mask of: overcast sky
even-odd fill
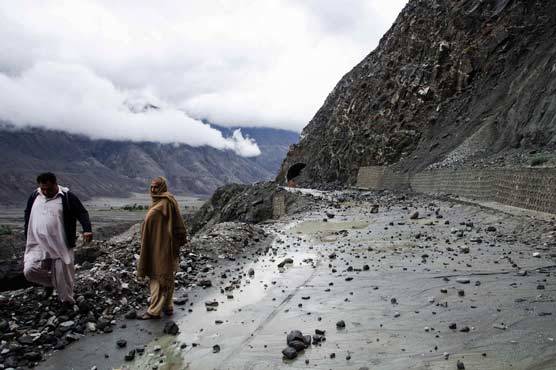
[[[203,145],[232,150],[246,156],[259,154],[256,144],[237,133],[231,138],[225,138],[217,131],[198,121],[204,119],[226,126],[266,126],[300,131],[314,115],[338,80],[378,45],[379,40],[408,0],[250,0],[148,1],[106,0],[30,1],[0,1],[0,119],[18,126],[32,125],[65,130],[98,138],[145,140]],[[140,108],[147,102],[162,108],[142,112]]]

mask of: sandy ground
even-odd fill
[[[40,369],[99,369],[344,369],[456,369],[458,359],[469,369],[556,369],[555,276],[554,223],[535,220],[526,215],[517,216],[466,204],[422,198],[399,199],[378,195],[373,202],[343,202],[336,207],[285,218],[266,227],[276,235],[267,255],[246,257],[230,262],[224,262],[210,273],[215,287],[178,292],[177,297],[189,297],[187,305],[179,307],[173,319],[179,324],[180,334],[172,336],[162,334],[164,321],[148,322],[126,321],[127,327],[108,335],[86,337],[42,363]],[[324,343],[311,346],[292,360],[283,359],[281,352],[286,346],[286,334],[295,328],[311,336],[317,328],[326,331]],[[131,362],[123,362],[124,355],[134,348],[146,349]],[[122,337],[128,340],[127,348],[117,350],[115,342]],[[207,312],[204,302],[219,302],[216,311]],[[294,262],[281,269],[276,264],[290,256]],[[371,203],[380,204],[379,214],[370,213]],[[336,322],[344,319],[346,327],[338,330]],[[232,284],[238,287],[230,292],[222,289]],[[220,345],[219,353],[213,353],[213,345]],[[409,218],[416,210],[420,213],[416,219]],[[229,281],[240,273],[242,280]],[[255,273],[251,278],[247,273],[251,267]],[[485,231],[489,225],[497,230]]]

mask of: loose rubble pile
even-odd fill
[[[287,346],[282,352],[283,356],[288,359],[293,359],[297,357],[299,353],[303,351],[307,348],[312,344],[318,344],[325,340],[326,340],[324,336],[325,332],[316,328],[315,333],[312,338],[311,335],[304,335],[300,330],[294,330],[289,333],[286,338]],[[305,361],[308,363],[308,360]]]
[[[0,363],[4,368],[33,367],[45,358],[46,353],[64,348],[84,335],[112,332],[119,318],[134,319],[137,315],[137,311],[145,308],[148,296],[148,289],[145,283],[136,279],[135,270],[140,248],[140,226],[134,226],[127,232],[109,241],[95,241],[91,245],[76,249],[76,270],[75,293],[76,304],[72,306],[62,306],[55,295],[41,287],[29,287],[24,289],[3,292],[0,296]],[[257,226],[231,222],[215,226],[215,230],[210,229],[193,237],[189,246],[183,249],[180,261],[180,270],[176,275],[176,289],[195,285],[205,287],[212,286],[213,268],[220,259],[229,258],[233,259],[236,254],[249,249],[263,248],[270,236]],[[187,301],[187,297],[176,296],[175,305],[182,305]],[[167,328],[168,333],[176,335],[178,328],[175,324]]]

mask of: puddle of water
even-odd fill
[[[218,368],[223,361],[234,354],[234,349],[241,349],[260,325],[273,316],[269,312],[278,309],[283,301],[306,277],[313,270],[312,265],[308,260],[317,261],[315,254],[284,249],[284,245],[293,244],[298,236],[284,236],[285,244],[274,243],[266,255],[251,263],[246,264],[241,268],[245,273],[252,267],[256,274],[252,277],[243,277],[241,287],[225,294],[215,288],[194,299],[193,311],[175,319],[180,328],[180,333],[175,337],[162,337],[149,343],[144,355],[139,357],[127,369],[151,369],[154,364],[161,370],[186,369],[191,366],[205,368],[209,363],[211,368]],[[208,301],[218,301],[217,311],[207,312],[204,303]],[[279,270],[277,264],[286,257],[291,257],[295,262]],[[160,346],[164,357],[152,355],[155,346]],[[214,344],[220,345],[222,349],[220,353],[212,354],[212,348]],[[228,293],[233,295],[233,299],[225,298]],[[273,254],[276,249],[280,250],[277,256]],[[184,348],[179,348],[183,343],[188,345]],[[216,320],[222,323],[217,325]]]
[[[145,349],[144,355],[136,355],[136,358],[131,367],[123,366],[119,369],[150,370],[156,367],[167,370],[180,370],[187,369],[179,352],[179,345],[176,341],[176,338],[168,335],[159,338],[156,340],[151,342]],[[154,347],[158,347],[157,351]]]

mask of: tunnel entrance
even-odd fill
[[[306,164],[304,163],[299,162],[294,164],[290,166],[287,172],[286,177],[288,187],[296,187],[296,184],[295,179],[300,175],[302,171],[306,166]]]

